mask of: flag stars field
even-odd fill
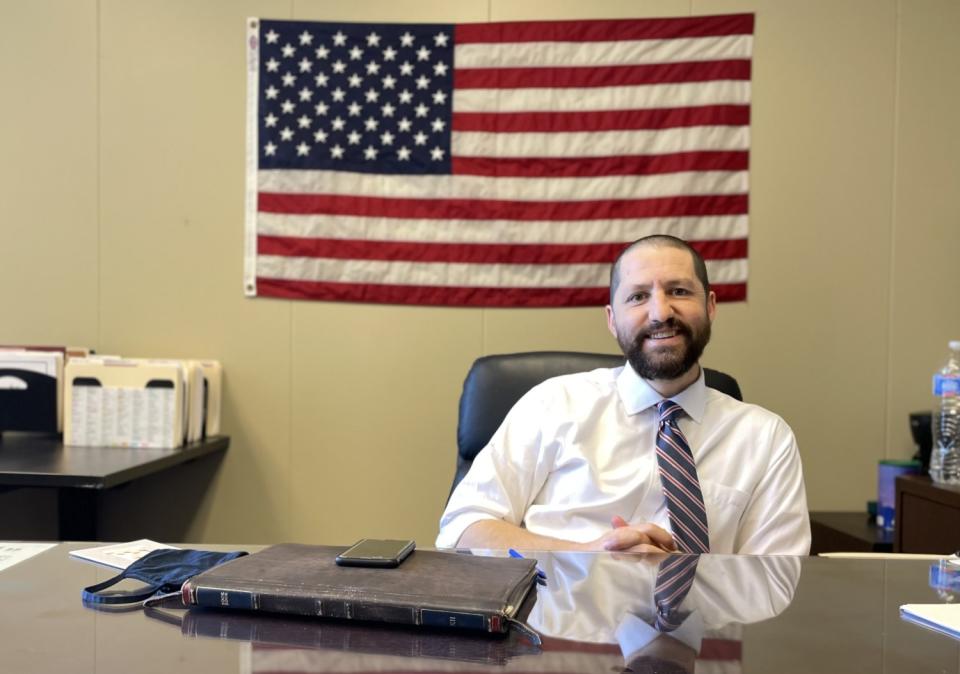
[[[262,157],[285,161],[314,163],[335,160],[342,168],[343,160],[368,164],[383,157],[370,149],[377,146],[402,145],[391,159],[409,165],[417,160],[416,147],[426,148],[430,135],[437,135],[443,144],[433,146],[418,160],[421,167],[428,161],[432,166],[446,157],[449,144],[448,124],[442,116],[430,115],[432,107],[449,114],[449,94],[443,87],[430,87],[434,80],[449,87],[452,57],[450,34],[443,30],[415,34],[410,30],[384,33],[380,31],[357,32],[340,29],[326,31],[310,29],[288,32],[271,26],[262,35],[263,102],[276,104],[274,110],[263,104],[262,131],[276,130],[275,140],[265,137],[262,143]],[[328,160],[308,151],[314,143],[331,143]],[[297,88],[296,101],[287,98],[277,103],[281,88]],[[278,115],[291,115],[295,123],[278,130]],[[346,91],[362,88],[361,99],[348,98]],[[367,58],[359,72],[346,66],[351,62],[362,62],[366,54]],[[291,142],[289,155],[284,153],[275,141]],[[406,86],[398,92],[397,85],[403,79],[409,80],[417,94]],[[298,46],[312,51],[315,61],[298,52]],[[313,80],[313,86],[298,81],[297,73]],[[293,67],[281,70],[281,61],[289,61]],[[277,26],[286,28],[295,22],[276,22]],[[364,76],[377,79],[364,83]],[[354,126],[349,119],[362,120]],[[357,154],[351,155],[350,147],[356,148]]]

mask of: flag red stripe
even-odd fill
[[[548,42],[552,41],[599,42],[631,40],[683,38],[752,34],[754,29],[754,14],[735,14],[733,15],[705,16],[641,20],[636,21],[608,20],[518,22],[475,24],[458,24],[455,28],[455,44],[519,42]]]
[[[398,304],[415,304],[449,306],[519,307],[594,306],[606,304],[609,298],[608,287],[590,288],[535,288],[445,287],[427,286],[362,284],[281,280],[257,278],[257,295],[262,296],[297,299]],[[719,301],[741,301],[746,299],[746,283],[712,285]]]
[[[628,110],[610,110],[571,112],[529,112],[493,113],[453,112],[451,130],[456,131],[511,132],[573,132],[619,130],[660,129],[699,126],[744,126],[750,124],[750,107],[746,105],[714,105],[690,107]]]
[[[596,200],[557,202],[482,200],[460,199],[404,199],[335,195],[261,192],[258,198],[258,211],[263,212],[295,214],[319,214],[406,218],[527,221],[532,220],[580,220],[746,214],[748,210],[748,194],[664,197],[630,200]]]
[[[711,638],[707,637],[702,640],[700,653],[697,655],[698,660],[717,660],[738,661],[742,660],[742,641],[730,639]]]
[[[260,235],[258,239],[258,254],[315,258],[434,262],[504,264],[582,264],[611,263],[630,241],[595,244],[495,244],[433,243],[398,241],[377,241],[350,239],[284,237]],[[705,259],[716,260],[747,258],[747,239],[690,242]]]
[[[751,80],[751,61],[744,59],[634,65],[575,67],[551,67],[467,68],[454,70],[454,89],[513,89],[536,88],[584,88],[727,80]]]
[[[577,177],[623,175],[647,175],[694,171],[743,171],[749,169],[749,153],[745,151],[710,151],[706,152],[689,152],[654,155],[572,158],[526,158],[522,159],[477,157],[452,157],[451,166],[453,174],[505,177]]]

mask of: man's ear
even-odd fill
[[[608,331],[617,339],[617,333],[613,309],[611,305],[607,304],[605,307]]]
[[[712,323],[715,317],[716,313],[716,296],[715,292],[711,290],[708,295],[706,304],[707,314],[710,321]]]

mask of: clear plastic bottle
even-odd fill
[[[949,342],[950,356],[945,365],[933,376],[933,392],[939,402],[939,409],[933,412],[933,444],[930,462],[930,475],[935,483],[960,485],[960,340]]]

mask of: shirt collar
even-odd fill
[[[663,399],[661,395],[651,387],[649,383],[636,374],[629,362],[624,366],[617,379],[617,390],[628,414],[633,415],[654,406]],[[701,366],[699,376],[689,387],[669,399],[679,404],[691,419],[698,423],[702,420],[705,410],[707,394],[703,369]]]
[[[614,634],[626,661],[630,660],[639,650],[647,646],[656,638],[664,633],[655,629],[636,615],[628,613],[621,620],[615,630]],[[686,617],[678,628],[666,634],[684,643],[699,654],[702,646],[703,635],[705,631],[705,624],[699,612],[694,610]]]

